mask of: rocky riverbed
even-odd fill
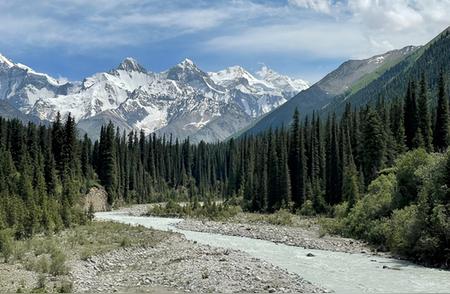
[[[254,222],[250,220],[247,214],[243,214],[226,221],[218,221],[191,219],[187,219],[175,225],[180,229],[201,232],[213,233],[225,235],[237,236],[265,240],[292,246],[296,246],[310,249],[314,249],[352,253],[367,253],[388,256],[388,254],[376,252],[364,242],[353,239],[327,235],[321,236],[318,224],[302,224],[304,226],[276,225],[265,222]],[[149,205],[135,205],[130,207],[119,209],[122,211],[134,216],[142,216],[147,214]]]
[[[252,224],[248,223],[221,222],[213,221],[188,219],[175,225],[179,229],[228,235],[245,237],[270,241],[287,245],[303,247],[309,249],[314,249],[353,253],[374,253],[371,248],[367,246],[364,242],[352,239],[333,236],[320,236],[317,230],[291,226],[274,225],[263,223]]]
[[[237,292],[252,293],[317,293],[326,292],[326,290],[312,284],[297,275],[293,274],[260,260],[238,251],[215,248],[188,241],[182,235],[174,234],[170,238],[154,247],[123,248],[101,255],[92,257],[85,261],[77,261],[72,264],[71,276],[74,283],[74,291],[79,292],[192,292],[196,293],[211,292],[233,293]]]
[[[177,228],[185,230],[234,236],[245,237],[269,241],[282,244],[301,247],[309,249],[314,249],[353,253],[367,253],[388,256],[388,254],[376,252],[364,242],[353,239],[327,235],[322,236],[319,231],[319,227],[317,224],[300,226],[280,225],[276,225],[265,222],[256,222],[249,220],[248,214],[243,214],[226,221],[215,221],[207,220],[187,219],[175,225]],[[148,211],[148,205],[141,204],[119,209],[122,211],[134,216],[140,216],[145,215]]]

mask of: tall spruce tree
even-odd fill
[[[415,82],[413,81],[408,84],[408,88],[405,96],[404,111],[404,125],[406,141],[406,144],[409,149],[415,148],[414,140],[416,136],[418,125],[418,117],[416,95],[416,89]]]
[[[438,97],[436,113],[436,118],[434,132],[433,142],[434,146],[437,151],[443,151],[447,149],[449,142],[449,108],[445,82],[444,74],[442,70],[439,76],[438,89]]]
[[[298,109],[295,109],[294,113],[293,120],[291,127],[291,138],[289,156],[290,179],[292,192],[292,199],[294,203],[295,207],[299,208],[303,203],[305,199],[305,178],[306,170],[304,143],[303,135],[303,131],[300,126],[300,118]]]
[[[420,139],[417,139],[418,144],[423,144],[423,146],[418,146],[426,148],[426,150],[430,152],[432,149],[432,138],[431,119],[431,115],[429,109],[429,102],[427,92],[427,88],[425,79],[425,75],[424,77],[423,73],[420,82],[420,90],[418,99],[417,104],[418,126],[418,134],[415,135]]]
[[[373,111],[371,107],[367,107],[366,113],[364,115],[364,123],[362,144],[363,148],[363,169],[365,180],[366,187],[376,176],[379,170],[383,167],[385,159],[385,150],[386,146],[385,135],[382,124],[377,113]]]

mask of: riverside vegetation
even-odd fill
[[[152,247],[170,237],[169,233],[156,231],[141,227],[108,222],[90,222],[84,225],[78,226],[70,230],[63,230],[51,236],[39,234],[24,240],[15,240],[4,231],[0,237],[5,264],[0,264],[0,290],[8,292],[73,292],[73,277],[70,272],[79,262],[88,260],[93,257],[111,252],[121,248],[132,247]]]

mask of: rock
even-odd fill
[[[97,290],[112,292],[117,288],[119,292],[126,288],[138,292],[148,291],[149,286],[163,289],[167,288],[174,289],[179,292],[191,292],[196,293],[215,292],[221,289],[226,293],[234,293],[239,292],[300,293],[305,292],[310,293],[323,292],[324,290],[301,279],[298,275],[288,272],[240,251],[221,249],[189,242],[181,235],[175,234],[159,245],[152,247],[121,249],[116,250],[92,258],[99,267],[99,271],[93,271],[94,264],[89,262],[91,267],[84,267],[85,262],[80,261],[79,271],[74,274],[74,292],[97,292]],[[278,288],[281,284],[284,288]]]
[[[315,255],[311,253],[307,253],[306,256],[309,257],[314,257]]]
[[[400,270],[400,268],[396,267],[388,267],[390,266],[383,265],[383,267],[381,268],[385,269],[396,270]]]

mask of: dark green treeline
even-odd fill
[[[170,137],[145,136],[143,132],[121,133],[111,124],[102,128],[99,140],[93,143],[86,136],[81,140],[77,139],[74,119],[69,116],[63,123],[59,117],[52,126],[23,125],[17,120],[0,120],[0,228],[13,228],[17,237],[28,236],[39,231],[55,230],[76,222],[83,222],[86,217],[77,204],[80,196],[92,185],[101,184],[107,189],[110,204],[141,203],[171,199],[179,200],[240,199],[244,210],[270,212],[283,208],[298,210],[309,214],[326,212],[328,208],[343,201],[348,201],[350,209],[381,169],[391,166],[397,156],[407,150],[423,147],[429,151],[444,151],[448,145],[448,100],[444,75],[440,75],[438,91],[430,90],[424,81],[410,82],[406,95],[388,103],[381,97],[376,104],[355,109],[348,105],[340,118],[332,114],[324,119],[315,114],[302,119],[297,111],[290,125],[255,136],[232,139],[226,142],[192,144],[187,140],[181,142]]]
[[[296,110],[291,125],[257,135],[219,143],[209,144],[202,142],[196,145],[190,144],[188,140],[180,142],[169,137],[145,137],[143,133],[132,132],[128,135],[118,133],[111,124],[102,129],[99,143],[93,145],[93,164],[101,182],[109,192],[110,201],[141,202],[165,200],[169,197],[181,200],[195,200],[208,198],[227,199],[234,197],[241,199],[243,208],[252,211],[272,212],[281,208],[303,209],[305,213],[321,213],[336,204],[346,201],[353,205],[372,180],[376,178],[380,170],[391,166],[398,155],[421,146],[430,152],[446,150],[449,142],[448,99],[442,73],[436,91],[430,89],[425,83],[424,76],[419,82],[411,82],[404,96],[388,103],[381,96],[376,104],[355,109],[348,105],[340,118],[331,113],[325,120],[316,114],[302,119]]]

